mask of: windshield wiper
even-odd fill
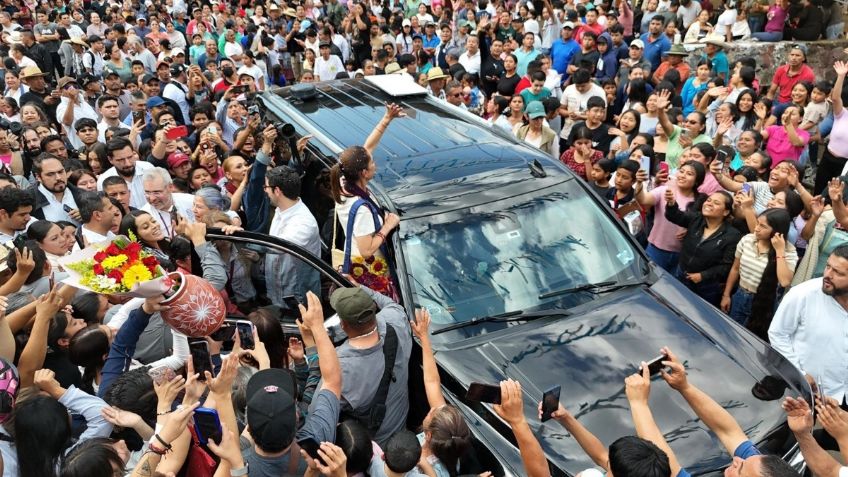
[[[471,320],[455,323],[433,331],[430,335],[435,335],[454,330],[476,325],[481,323],[500,322],[531,321],[539,318],[556,315],[559,316],[566,316],[570,314],[567,310],[541,310],[529,312],[518,310],[508,312],[494,315],[471,318]]]
[[[605,293],[643,283],[645,282],[641,280],[634,282],[623,282],[619,283],[615,281],[607,281],[583,284],[578,286],[555,290],[540,294],[538,297],[540,300],[571,293],[583,292],[584,291],[592,293]]]

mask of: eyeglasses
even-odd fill
[[[462,93],[455,93],[450,95],[452,97],[458,97],[462,96]]]

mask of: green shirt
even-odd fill
[[[551,91],[547,88],[543,87],[541,91],[536,95],[531,92],[531,88],[526,88],[521,91],[520,95],[524,100],[524,109],[526,110],[527,105],[532,101],[541,101],[551,96]]]
[[[678,140],[683,130],[680,126],[674,126],[674,131],[669,137],[666,153],[666,161],[669,165],[670,169],[674,170],[680,168],[679,159],[684,149],[680,144]],[[708,135],[702,134],[692,139],[693,144],[704,143],[712,143],[712,140]],[[663,126],[658,125],[658,128]]]

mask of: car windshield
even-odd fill
[[[447,324],[519,310],[525,311],[559,307],[572,307],[593,296],[585,293],[566,294],[540,298],[545,293],[588,284],[612,281],[619,283],[640,279],[645,273],[642,258],[621,231],[576,180],[571,179],[541,190],[468,209],[403,221],[400,232],[416,305],[428,308],[434,323]]]

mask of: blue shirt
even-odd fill
[[[729,62],[727,57],[724,51],[718,51],[713,58],[709,58],[705,55],[702,56],[703,59],[708,59],[711,63],[711,69],[714,74],[717,75],[723,74],[726,83],[730,80],[729,66]]]
[[[653,41],[649,41],[650,35],[649,33],[643,33],[640,38],[644,42],[645,46],[643,56],[651,62],[652,68],[652,73],[658,68],[661,63],[663,53],[667,52],[671,47],[671,43],[667,36],[662,33],[659,38]]]
[[[516,73],[520,76],[525,76],[527,73],[527,69],[529,62],[533,60],[540,55],[540,51],[535,48],[528,52],[524,51],[521,47],[513,52],[518,60],[516,69]]]
[[[437,48],[441,41],[437,34],[436,36],[435,34],[432,38],[428,38],[425,34],[423,37],[423,48]]]
[[[559,73],[563,75],[567,72],[567,68],[570,63],[572,58],[576,52],[580,50],[580,46],[575,40],[571,39],[564,41],[560,37],[551,46],[550,54],[552,61],[552,67]]]
[[[745,441],[737,447],[734,453],[734,457],[739,457],[743,459],[757,455],[761,455],[761,453],[751,441]],[[685,468],[681,468],[676,476],[677,477],[692,477]]]

